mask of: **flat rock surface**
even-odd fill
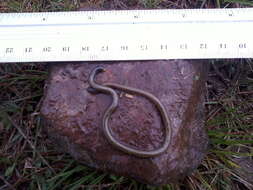
[[[62,151],[70,153],[76,159],[92,167],[137,179],[142,182],[155,185],[159,185],[181,179],[199,165],[207,147],[208,141],[204,128],[204,97],[205,77],[207,64],[199,61],[169,60],[164,61],[124,62],[86,63],[71,63],[65,64],[61,63],[51,66],[49,78],[45,87],[45,93],[41,111],[45,124],[45,128],[49,135]],[[152,158],[139,158],[125,153],[111,146],[102,132],[102,119],[105,111],[111,103],[111,96],[104,94],[91,94],[87,91],[89,74],[96,66],[102,66],[106,68],[106,72],[97,75],[97,83],[112,82],[144,90],[151,93],[158,98],[165,107],[172,124],[172,141],[165,153]],[[154,105],[147,99],[141,96],[117,91],[119,95],[119,106],[109,122],[114,137],[123,144],[141,150],[152,150],[161,146],[164,139],[164,128],[159,113]]]

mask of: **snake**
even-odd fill
[[[95,78],[98,73],[104,72],[107,70],[103,67],[99,66],[94,68],[91,72],[89,76],[88,82],[91,88],[97,93],[103,93],[111,95],[112,99],[111,103],[106,110],[103,116],[102,125],[102,130],[106,138],[112,146],[128,154],[143,158],[152,157],[159,155],[166,151],[170,143],[171,139],[171,123],[164,106],[162,104],[155,96],[148,92],[138,89],[114,83],[110,83],[108,82],[103,84],[99,84],[95,82]],[[131,94],[135,94],[140,95],[150,100],[156,107],[160,113],[162,120],[162,122],[165,128],[164,133],[165,131],[165,137],[162,146],[156,149],[148,151],[143,150],[139,150],[125,145],[117,141],[113,135],[111,129],[108,124],[109,120],[111,116],[117,109],[119,100],[118,95],[114,89],[122,91]]]

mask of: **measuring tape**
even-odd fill
[[[169,9],[157,10],[138,10],[67,12],[35,13],[5,13],[0,14],[0,62],[44,62],[67,61],[89,61],[112,60],[146,60],[169,59],[202,59],[225,58],[253,58],[253,8],[244,8],[242,9],[189,9],[173,10]]]

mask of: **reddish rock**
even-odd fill
[[[204,109],[203,104],[204,100],[205,78],[207,63],[200,61],[171,60],[166,61],[122,62],[90,63],[73,63],[65,64],[61,63],[53,65],[46,85],[44,99],[41,112],[45,122],[45,129],[54,142],[64,151],[69,153],[76,159],[91,167],[134,178],[142,182],[155,185],[159,185],[179,180],[191,172],[200,164],[206,150],[208,142],[204,127]],[[105,111],[111,102],[111,96],[104,94],[91,94],[87,91],[89,74],[97,65],[105,67],[107,71],[97,76],[97,83],[112,82],[141,89],[151,93],[157,97],[165,107],[172,124],[172,138],[171,143],[166,152],[153,158],[140,158],[125,153],[111,146],[102,132],[102,119]],[[109,122],[114,136],[122,143],[141,150],[152,150],[161,146],[164,138],[163,127],[159,113],[153,104],[145,98],[134,95],[130,96],[124,93],[117,91],[119,95],[119,106]]]

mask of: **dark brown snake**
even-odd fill
[[[104,83],[103,85],[95,83],[95,77],[98,73],[103,72],[106,70],[102,67],[96,67],[91,73],[89,77],[89,84],[95,91],[96,92],[100,92],[108,94],[112,96],[112,102],[111,104],[105,112],[104,116],[103,117],[103,132],[108,141],[115,147],[126,153],[137,156],[138,157],[153,157],[162,153],[167,150],[171,140],[171,124],[164,107],[158,99],[153,95],[149,93],[142,90],[113,83]],[[163,144],[160,148],[153,150],[149,151],[139,150],[129,147],[117,141],[112,135],[111,130],[108,124],[108,122],[112,114],[116,109],[118,107],[118,103],[119,99],[117,93],[112,89],[115,89],[123,91],[132,94],[137,94],[145,97],[151,101],[156,107],[159,111],[161,115],[162,121],[165,128],[165,138]]]

